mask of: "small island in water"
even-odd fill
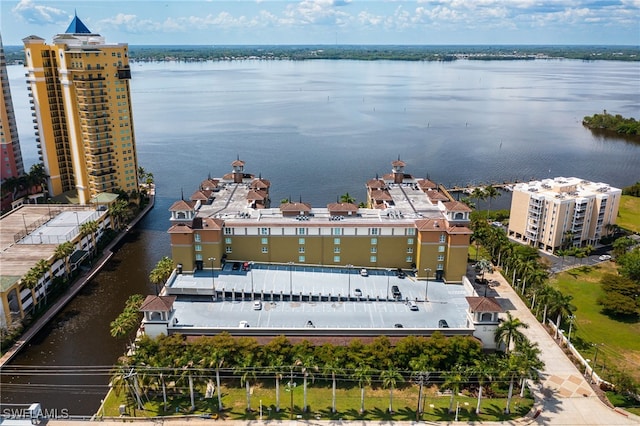
[[[592,116],[585,116],[582,121],[583,125],[594,131],[602,131],[616,133],[622,135],[640,137],[640,122],[633,118],[625,118],[618,114],[614,115],[608,113],[605,109],[602,114],[595,114]]]

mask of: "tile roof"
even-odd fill
[[[331,203],[327,205],[327,209],[328,209],[330,213],[357,212],[358,210],[358,206],[352,203]]]
[[[270,181],[265,179],[259,178],[258,179],[254,179],[251,184],[250,187],[254,189],[265,189],[270,187]]]
[[[216,188],[217,188],[219,181],[216,179],[210,179],[210,178],[201,182],[200,187],[204,190],[212,190]]]
[[[190,201],[188,202],[184,200],[179,200],[175,202],[174,202],[170,208],[169,207],[169,211],[190,211],[194,210],[194,203]]]
[[[466,297],[470,309],[474,312],[504,312],[502,308],[499,304],[494,297]]]
[[[190,200],[193,201],[198,201],[196,200],[204,201],[208,200],[208,196],[202,191],[196,191],[190,196]]]
[[[151,311],[158,312],[168,312],[172,310],[173,304],[177,297],[175,296],[158,296],[148,295],[142,304],[139,310],[141,312],[147,312]]]
[[[280,210],[283,212],[309,212],[313,209],[309,203],[301,202],[303,203],[297,202],[293,203],[284,203],[280,205]]]
[[[450,211],[471,212],[473,210],[470,208],[465,204],[461,202],[457,201],[447,201],[449,202],[444,202],[443,204],[448,211]]]
[[[180,234],[193,233],[193,229],[187,224],[183,223],[179,223],[170,227],[168,231],[167,232],[171,234],[171,233]]]

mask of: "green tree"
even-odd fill
[[[529,328],[529,325],[523,322],[518,318],[512,316],[511,312],[507,311],[507,319],[502,322],[496,329],[495,334],[495,342],[499,345],[504,342],[505,348],[505,352],[509,353],[511,345],[525,340],[525,337],[519,329],[524,329]]]
[[[354,376],[359,385],[361,395],[360,414],[363,414],[365,411],[365,407],[364,403],[365,397],[365,387],[370,386],[372,377],[373,371],[367,364],[361,363],[354,371]]]
[[[252,354],[246,354],[240,366],[235,368],[236,374],[241,373],[240,379],[241,385],[245,385],[246,389],[247,406],[246,411],[251,413],[251,401],[250,382],[256,378],[255,368],[255,364],[256,360]]]
[[[549,300],[549,313],[552,315],[556,315],[556,330],[555,337],[557,338],[559,331],[561,327],[561,321],[563,316],[568,316],[575,312],[576,308],[571,302],[573,296],[569,295],[565,295],[558,291],[556,291],[551,293],[551,296]]]
[[[601,293],[596,302],[602,306],[605,313],[615,316],[635,316],[640,314],[640,309],[638,297],[640,293],[640,282],[632,280],[626,276],[610,274],[605,274],[601,279]]]
[[[419,420],[423,412],[423,390],[429,379],[430,372],[434,370],[434,362],[428,354],[423,353],[410,361],[410,365],[412,372],[411,376],[413,381],[417,383],[419,387],[417,407],[416,410],[416,420]]]
[[[382,383],[383,388],[389,389],[389,406],[388,411],[391,415],[394,413],[393,408],[393,390],[397,385],[399,383],[405,381],[399,370],[390,362],[386,370],[381,371],[380,376]]]
[[[96,234],[99,229],[99,224],[95,220],[91,220],[81,224],[79,229],[81,237],[90,236],[92,244],[92,252],[97,254],[97,249]]]
[[[164,255],[157,263],[153,270],[150,272],[149,277],[150,282],[155,285],[156,289],[156,294],[160,293],[159,287],[164,285],[171,275],[173,271],[174,267],[172,259]]]
[[[475,409],[476,414],[481,414],[481,403],[483,394],[484,384],[488,381],[492,381],[496,368],[497,362],[495,357],[487,357],[482,359],[476,359],[469,370],[469,374],[473,375],[478,380],[478,396],[476,410]]]
[[[68,280],[70,273],[70,267],[69,263],[70,257],[75,251],[75,246],[71,241],[67,241],[57,246],[54,252],[54,259],[64,259],[65,271],[65,280]]]
[[[617,262],[620,266],[620,273],[624,276],[636,282],[640,282],[640,249],[635,249],[626,253],[617,258]]]
[[[308,411],[307,398],[307,386],[309,377],[314,378],[314,372],[318,371],[318,366],[315,359],[314,355],[305,355],[300,358],[296,361],[296,365],[300,368],[301,372],[303,375],[303,411],[306,412]]]
[[[348,192],[340,196],[340,202],[343,203],[347,203],[354,204],[356,203],[356,199],[353,197],[348,193]]]
[[[330,360],[325,361],[323,368],[323,374],[331,376],[332,384],[332,401],[331,412],[335,414],[337,412],[336,405],[336,391],[337,383],[336,376],[343,373],[344,371],[342,367],[342,360],[338,358],[328,359]]]
[[[465,367],[461,365],[456,365],[451,371],[445,372],[444,377],[444,382],[442,386],[443,388],[451,390],[451,396],[448,410],[450,414],[454,412],[453,408],[454,400],[455,396],[460,392],[460,388],[468,379],[467,371]]]
[[[484,195],[486,199],[488,199],[487,219],[489,216],[489,212],[491,209],[491,203],[492,199],[494,199],[502,195],[501,192],[491,185],[490,185],[484,188]]]

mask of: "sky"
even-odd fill
[[[363,44],[411,45],[486,44],[553,44],[640,45],[640,0],[326,0],[138,0],[118,1],[96,0],[0,0],[1,33],[4,45],[22,45],[22,38],[36,34],[50,42],[55,34],[64,33],[75,12],[92,32],[101,34],[110,43],[127,43],[131,45],[224,45]]]

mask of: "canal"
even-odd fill
[[[128,297],[132,294],[152,294],[155,290],[148,280],[149,272],[161,257],[170,253],[168,234],[166,234],[169,199],[156,198],[156,205],[123,240],[115,254],[102,271],[44,328],[33,339],[3,370],[0,382],[0,392],[3,408],[16,404],[39,402],[47,409],[68,410],[69,415],[91,415],[96,412],[108,389],[109,371],[116,360],[124,353],[128,339],[118,340],[110,336],[110,323],[121,312]],[[20,370],[20,374],[9,374],[16,370]],[[92,368],[80,368],[88,365]]]

